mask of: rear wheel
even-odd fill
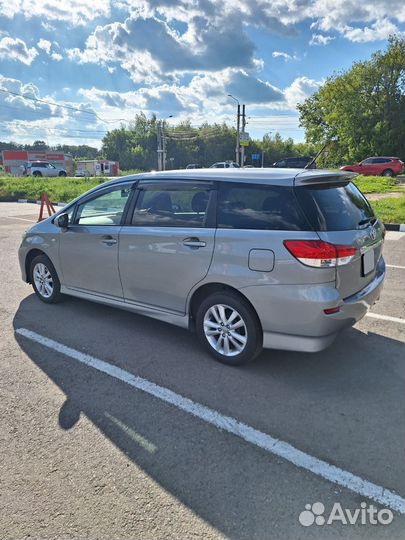
[[[42,173],[39,171],[34,171],[33,174],[33,176],[38,177],[42,177]]]
[[[383,171],[382,176],[387,177],[392,177],[394,173],[393,172],[391,169],[387,169]]]
[[[59,177],[66,177],[66,172],[62,171],[59,172]]]
[[[219,292],[209,296],[200,304],[196,316],[196,331],[200,340],[214,357],[221,362],[230,365],[240,365],[254,359],[262,351],[262,329],[256,314],[249,304],[236,294],[225,292]]]
[[[56,303],[61,300],[60,283],[57,273],[50,259],[45,255],[38,255],[31,263],[31,282],[35,292],[41,301],[48,303]]]

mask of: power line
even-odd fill
[[[129,121],[126,119],[122,119],[122,118],[106,120],[100,117],[96,112],[78,108],[79,107],[75,107],[68,105],[63,105],[58,103],[40,99],[41,98],[35,98],[30,96],[26,96],[22,94],[1,88],[0,89],[1,92],[20,97],[33,101],[61,108],[95,116],[99,120],[104,123],[113,123],[121,121],[125,122]]]

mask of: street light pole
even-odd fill
[[[240,104],[238,100],[233,95],[229,94],[228,93],[228,97],[232,98],[237,104],[237,134],[236,141],[235,156],[235,160],[238,165],[240,164],[240,119],[241,115],[240,110]]]
[[[174,115],[169,115],[166,119],[162,121],[162,168],[163,171],[166,170],[166,139],[164,131],[165,127],[165,122],[168,118],[172,118],[173,116]]]
[[[245,131],[246,123],[245,104],[243,104],[242,107],[242,132],[244,135]],[[241,164],[240,162],[241,167],[244,167],[245,161],[245,146],[242,146],[241,151]]]

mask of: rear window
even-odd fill
[[[318,186],[300,186],[295,188],[295,192],[298,200],[305,214],[313,229],[320,231],[333,231],[354,230],[363,228],[369,220],[375,217],[371,206],[354,184],[350,182],[346,184],[322,184]]]
[[[218,204],[218,227],[232,229],[277,230],[308,230],[309,226],[296,201],[292,187],[286,186],[276,186],[248,185],[237,183],[233,184],[223,183],[220,186]]]

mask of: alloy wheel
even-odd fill
[[[248,337],[246,325],[241,315],[233,308],[227,305],[221,304],[215,304],[208,309],[204,317],[203,325],[205,337],[213,349],[224,356],[235,356],[243,352],[246,346]]]
[[[33,277],[36,288],[38,292],[41,296],[45,298],[49,298],[52,296],[54,289],[54,285],[52,276],[49,270],[44,263],[38,263],[34,266],[33,273]]]

